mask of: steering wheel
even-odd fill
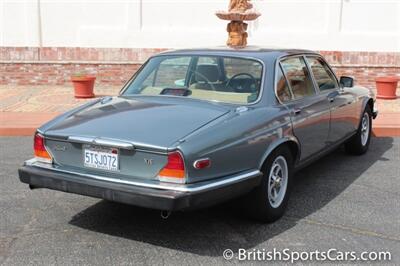
[[[244,84],[249,87],[254,84],[255,87],[257,84],[257,82],[254,76],[248,73],[239,73],[237,74],[236,74],[229,79],[226,85],[226,89],[229,89],[230,86],[232,81],[236,79],[240,76],[246,76],[250,77],[251,81],[249,84]],[[245,87],[244,89],[240,84],[240,86],[236,86],[234,89],[235,92],[244,92]]]
[[[204,79],[203,82],[208,85],[209,85],[212,90],[215,91],[216,91],[216,89],[214,85],[210,82],[206,76],[196,71],[194,71],[190,70],[190,72],[194,73],[192,75],[198,75],[200,76]],[[191,78],[192,81],[193,76]]]

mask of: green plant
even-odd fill
[[[72,77],[81,77],[88,76],[88,73],[85,71],[78,71],[80,72],[76,72],[72,74]]]

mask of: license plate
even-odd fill
[[[118,171],[119,167],[119,160],[118,151],[117,149],[95,148],[89,147],[91,148],[84,148],[83,159],[85,168],[86,167],[111,171]]]

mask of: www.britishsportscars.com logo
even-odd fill
[[[256,249],[248,250],[239,248],[236,253],[230,249],[225,249],[223,252],[223,256],[225,260],[231,260],[235,259],[241,261],[281,261],[294,263],[301,261],[330,261],[341,262],[364,261],[391,261],[391,252],[387,251],[366,251],[362,252],[350,251],[343,251],[333,248],[326,251],[321,251],[317,250],[311,251],[293,251],[289,249],[278,250],[275,248],[271,250],[261,249]]]

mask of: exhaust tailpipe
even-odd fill
[[[171,211],[161,211],[161,218],[164,219],[168,219],[171,214]]]

